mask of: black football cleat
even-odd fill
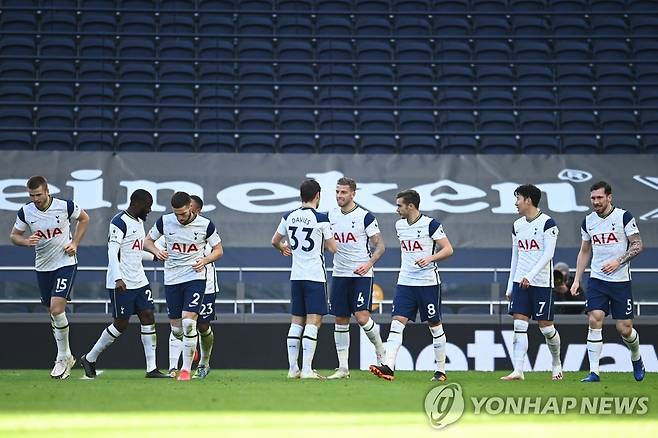
[[[86,355],[83,355],[80,359],[80,363],[84,370],[85,376],[88,378],[92,379],[96,378],[97,373],[96,372],[96,364],[94,361],[93,363],[87,360]]]
[[[380,378],[384,379],[388,381],[394,381],[394,371],[390,369],[390,367],[386,365],[370,365],[369,370],[375,375]]]
[[[171,375],[160,372],[157,368],[151,371],[150,371],[145,374],[145,378],[166,378],[171,379]]]
[[[442,382],[447,380],[447,376],[446,374],[442,372],[437,370],[431,379],[431,381],[437,381]]]

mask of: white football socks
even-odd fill
[[[374,322],[371,317],[364,325],[361,326],[361,327],[368,338],[374,346],[378,356],[383,357],[385,354],[385,350],[383,342],[381,338],[379,325]]]
[[[208,367],[210,358],[212,352],[214,341],[214,333],[210,327],[204,332],[200,332],[200,353],[199,366]]]
[[[182,319],[183,333],[183,363],[181,369],[184,370],[190,371],[192,365],[195,349],[196,351],[197,339],[196,320],[189,318]]]
[[[394,319],[391,323],[389,334],[387,341],[386,348],[386,364],[391,370],[395,370],[395,364],[398,352],[402,344],[403,340],[403,332],[406,326],[401,322]]]
[[[57,360],[61,360],[71,356],[71,353],[69,345],[69,324],[65,312],[58,315],[51,315],[51,324],[57,347]]]
[[[560,353],[560,336],[557,330],[553,325],[544,327],[540,327],[540,332],[544,335],[547,345],[552,357],[552,366],[554,367],[561,366]]]
[[[595,372],[598,376],[599,372],[599,361],[602,350],[603,343],[602,340],[602,329],[597,329],[589,328],[587,340],[587,347],[588,357],[590,365],[590,372]]]
[[[299,353],[301,344],[301,339],[304,327],[298,324],[291,323],[287,338],[287,349],[288,353],[289,365],[290,369],[295,371],[299,369],[298,360]]]
[[[302,357],[302,373],[312,373],[312,363],[316,348],[317,343],[317,339],[318,327],[312,324],[306,324],[304,330],[302,341],[303,356]]]
[[[156,333],[155,324],[148,325],[141,325],[140,329],[141,339],[143,346],[145,355],[146,365],[146,371],[149,372],[154,370],[157,368],[156,363],[156,352],[157,340]]]
[[[433,327],[429,327],[431,334],[433,338],[433,345],[437,370],[445,374],[446,350],[446,337],[441,323],[437,326]]]
[[[88,361],[94,363],[97,361],[99,355],[121,335],[121,332],[112,324],[104,329],[99,338],[95,344],[92,348],[85,356]]]
[[[635,361],[639,360],[641,356],[640,353],[640,346],[639,335],[633,327],[631,333],[628,338],[621,336],[624,342],[631,352],[631,361]]]
[[[182,341],[183,337],[183,331],[182,327],[172,326],[169,338],[169,369],[178,369],[178,365],[183,345]]]
[[[337,354],[339,363],[338,367],[342,369],[348,369],[348,363],[350,340],[349,328],[349,324],[344,325],[340,324],[335,324],[334,336]]]
[[[514,370],[516,373],[523,374],[524,370],[525,357],[527,353],[528,345],[528,340],[527,331],[529,323],[526,321],[516,319],[513,324],[514,325],[513,346],[513,360]]]

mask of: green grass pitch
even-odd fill
[[[450,372],[448,383],[460,383],[465,399],[465,413],[457,422],[440,431],[431,428],[424,411],[425,394],[438,384],[429,381],[430,372],[397,372],[395,382],[387,382],[366,372],[352,370],[352,379],[336,381],[292,381],[285,379],[285,371],[259,370],[213,370],[206,380],[186,382],[160,379],[146,380],[142,370],[107,370],[95,380],[84,380],[80,369],[76,368],[69,379],[62,381],[50,379],[48,370],[3,370],[0,374],[0,436],[180,436],[187,433],[207,433],[211,436],[294,436],[300,433],[335,437],[352,433],[373,436],[476,436],[530,432],[572,435],[579,432],[589,435],[638,437],[658,435],[658,375],[648,374],[641,384],[634,381],[631,373],[603,373],[600,384],[583,384],[578,381],[586,373],[567,373],[562,382],[551,382],[549,373],[527,373],[525,382],[501,382],[502,372]],[[648,412],[643,415],[597,415],[573,413],[562,415],[503,414],[497,415],[475,415],[471,397],[492,397],[649,397]],[[331,371],[321,370],[327,376]]]

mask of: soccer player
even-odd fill
[[[560,336],[553,323],[554,305],[552,292],[553,282],[553,259],[559,231],[555,222],[551,217],[540,211],[538,207],[541,197],[541,191],[534,185],[528,184],[517,187],[514,193],[516,200],[515,204],[521,217],[514,222],[512,232],[512,252],[510,274],[505,296],[510,300],[509,312],[513,317],[514,332],[512,357],[514,369],[512,373],[500,379],[505,381],[524,380],[524,365],[528,347],[527,332],[530,318],[538,321],[539,329],[544,336],[552,358],[552,380],[563,380],[560,356]]]
[[[42,176],[31,176],[27,182],[27,189],[32,202],[25,205],[17,212],[17,218],[10,235],[11,242],[16,246],[35,247],[35,267],[42,304],[48,307],[54,336],[57,347],[57,357],[50,375],[56,379],[67,379],[75,362],[69,346],[69,324],[64,310],[72,289],[77,269],[77,249],[88,227],[89,217],[85,211],[72,201],[55,198],[50,195],[46,178]],[[77,222],[73,237],[71,237],[70,226],[73,221]],[[24,233],[29,228],[30,235],[26,237]]]
[[[311,366],[316,347],[318,331],[323,317],[327,312],[326,275],[323,252],[325,248],[335,254],[336,244],[331,232],[328,215],[316,211],[319,204],[321,187],[317,181],[310,179],[305,181],[300,185],[301,207],[283,216],[271,242],[284,256],[292,256],[291,283],[291,324],[287,338],[289,365],[288,378],[323,379]],[[301,372],[298,365],[300,343],[303,349]],[[287,235],[287,241],[283,240]]]
[[[105,329],[91,350],[80,358],[80,362],[88,378],[96,378],[96,362],[100,354],[120,336],[127,328],[131,315],[137,314],[141,324],[141,338],[146,360],[146,378],[168,378],[169,376],[160,372],[156,366],[156,335],[152,292],[142,264],[142,251],[145,234],[144,223],[153,203],[152,195],[145,190],[139,189],[132,193],[128,209],[114,216],[109,226],[108,243],[108,268],[106,278],[106,285],[113,307],[114,322]]]
[[[590,187],[590,199],[594,211],[585,217],[581,226],[582,243],[578,256],[574,282],[571,287],[571,294],[577,294],[582,275],[591,256],[591,270],[588,282],[586,306],[589,322],[587,345],[590,373],[581,382],[599,382],[599,361],[602,349],[602,326],[606,315],[611,314],[616,321],[616,327],[623,341],[630,350],[635,381],[642,381],[645,375],[645,368],[641,357],[639,336],[632,323],[634,309],[631,288],[630,260],[637,256],[642,250],[643,246],[638,227],[632,214],[612,204],[612,188],[606,181],[600,181]]]
[[[197,342],[197,319],[203,308],[207,274],[206,265],[215,262],[223,255],[221,240],[212,221],[192,211],[192,200],[189,194],[182,192],[175,192],[171,199],[173,213],[166,214],[158,219],[145,240],[144,249],[154,254],[157,259],[165,262],[164,278],[166,299],[171,327],[177,338],[183,335],[183,364],[177,379],[187,381],[191,379],[191,367]],[[165,249],[158,249],[154,242],[161,236],[165,237]],[[210,254],[203,256],[206,243],[212,248]]]
[[[439,221],[419,212],[420,196],[415,190],[405,190],[396,195],[397,211],[401,218],[396,223],[396,230],[401,246],[401,266],[392,309],[392,321],[386,347],[386,362],[381,365],[372,365],[368,368],[374,375],[389,381],[394,380],[394,372],[397,355],[403,340],[403,332],[408,321],[415,321],[416,313],[420,312],[421,321],[427,321],[432,337],[437,368],[431,381],[445,381],[446,339],[441,320],[441,301],[440,280],[436,263],[446,259],[453,254],[453,249]],[[436,251],[437,245],[441,249]]]
[[[354,179],[343,177],[337,181],[336,196],[338,207],[329,212],[329,218],[333,235],[337,245],[337,250],[333,260],[333,274],[330,305],[330,311],[336,317],[334,336],[339,365],[335,373],[327,379],[349,378],[348,362],[350,341],[349,330],[350,317],[353,313],[358,323],[375,348],[379,364],[385,361],[385,350],[381,339],[379,327],[370,317],[372,299],[373,267],[386,250],[379,228],[378,223],[374,215],[354,202],[357,187]],[[374,252],[370,252],[370,244],[374,245]]]

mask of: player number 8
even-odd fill
[[[427,311],[429,316],[432,316],[436,314],[436,309],[434,304],[428,304],[427,307]]]

